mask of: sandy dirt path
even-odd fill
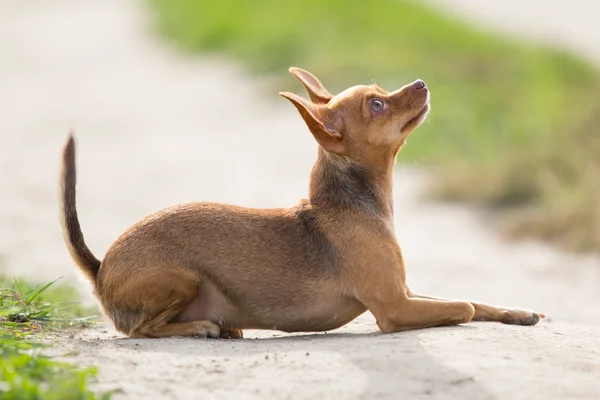
[[[75,270],[64,248],[57,218],[57,180],[60,149],[70,126],[76,129],[78,139],[79,207],[83,229],[91,249],[100,257],[112,241],[128,226],[152,210],[187,200],[208,200],[263,207],[292,205],[306,193],[308,172],[316,153],[315,143],[292,107],[241,69],[224,60],[185,57],[154,38],[142,2],[118,0],[56,1],[10,0],[0,4],[0,250],[6,272],[46,280],[63,276],[75,280]],[[248,341],[163,340],[139,341],[121,339],[109,327],[83,332],[72,338],[57,338],[56,352],[77,351],[72,360],[100,366],[99,388],[122,388],[119,398],[275,398],[479,398],[589,398],[600,391],[598,336],[600,332],[600,259],[567,255],[535,243],[505,244],[492,233],[484,216],[466,208],[426,202],[420,198],[427,181],[427,171],[417,167],[401,167],[396,178],[396,226],[408,266],[409,282],[418,292],[533,308],[550,316],[535,328],[511,327],[485,323],[384,336],[379,334],[369,313],[338,331],[324,335],[286,335],[268,332],[247,332]],[[590,12],[600,8],[589,1]]]

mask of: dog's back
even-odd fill
[[[339,273],[339,254],[319,225],[318,218],[307,203],[288,209],[253,209],[213,203],[188,203],[160,210],[132,226],[108,250],[97,275],[97,291],[110,315],[113,302],[119,303],[118,309],[130,308],[134,314],[138,305],[136,299],[141,295],[158,297],[157,292],[165,292],[169,286],[167,279],[161,281],[161,287],[154,289],[148,281],[156,282],[156,274],[164,273],[166,277],[177,277],[177,281],[188,280],[201,287],[218,288],[214,293],[223,296],[213,300],[215,307],[221,306],[221,310],[213,310],[205,298],[203,312],[206,318],[216,315],[228,325],[242,325],[257,328],[277,328],[283,330],[296,330],[300,323],[305,330],[308,323],[320,314],[318,307],[326,314],[343,295],[338,286],[321,292],[324,298],[315,297],[315,286],[333,282]],[[124,306],[130,292],[132,297],[130,306]],[[294,290],[290,292],[290,281],[295,282]],[[194,320],[203,319],[201,315],[194,315]],[[124,325],[123,332],[132,328]]]

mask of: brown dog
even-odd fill
[[[118,330],[132,337],[198,336],[242,338],[242,329],[270,329],[290,332],[331,330],[342,326],[368,310],[372,312],[381,331],[386,332],[464,323],[473,320],[497,321],[510,324],[535,325],[543,315],[524,310],[502,308],[472,302],[445,300],[416,295],[407,287],[403,257],[394,232],[392,184],[395,160],[408,135],[425,119],[429,109],[429,89],[420,79],[389,94],[376,85],[352,87],[335,96],[329,94],[316,77],[298,68],[290,68],[290,72],[302,82],[309,94],[311,103],[291,93],[281,93],[297,108],[319,145],[318,159],[311,172],[309,198],[289,209],[252,209],[213,203],[192,203],[173,206],[154,213],[132,226],[111,246],[102,262],[95,257],[85,244],[76,212],[75,195],[76,180],[74,138],[69,138],[64,150],[62,184],[64,232],[67,246],[74,260],[94,284],[97,297]]]

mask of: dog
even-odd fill
[[[62,222],[66,245],[74,261],[93,284],[96,297],[117,330],[132,338],[156,338],[174,336],[221,338],[242,338],[244,329],[280,330],[286,332],[308,332],[327,331],[343,326],[368,310],[372,313],[381,332],[385,333],[438,326],[462,324],[471,321],[495,321],[508,324],[535,325],[544,315],[533,311],[493,306],[475,302],[439,299],[413,293],[406,284],[404,260],[394,229],[393,175],[396,159],[407,138],[427,117],[430,107],[430,92],[424,81],[418,80],[389,93],[375,84],[354,86],[333,97],[314,75],[300,68],[290,67],[289,72],[301,81],[311,101],[288,92],[279,93],[294,105],[318,144],[318,157],[311,172],[308,198],[291,208],[257,209],[207,202],[197,202],[175,205],[152,213],[126,230],[110,247],[102,261],[95,257],[85,243],[76,211],[75,139],[70,135],[63,151],[62,179]]]

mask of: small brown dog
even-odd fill
[[[242,337],[242,329],[269,329],[290,332],[331,330],[342,326],[368,310],[372,312],[381,331],[389,332],[486,320],[510,324],[533,325],[545,316],[530,311],[498,307],[471,302],[438,299],[415,294],[407,287],[403,257],[395,235],[393,217],[393,172],[397,154],[409,135],[427,116],[429,109],[429,91],[424,81],[418,80],[389,94],[376,85],[352,87],[335,96],[330,95],[315,76],[304,70],[290,67],[290,72],[302,82],[311,98],[310,102],[290,93],[280,93],[295,105],[319,145],[318,159],[311,172],[309,197],[294,207],[286,209],[253,209],[221,204],[201,202],[177,205],[155,212],[131,227],[113,243],[102,262],[93,255],[84,242],[76,210],[75,190],[76,180],[74,139],[70,137],[64,149],[62,182],[63,218],[66,244],[75,262],[94,284],[97,297],[118,330],[131,337],[187,336],[237,338]]]

